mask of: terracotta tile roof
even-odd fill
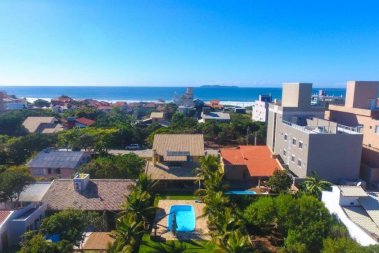
[[[8,211],[0,210],[0,225],[4,224],[3,223],[9,216],[12,212],[13,211]]]
[[[84,250],[107,250],[108,248],[108,243],[112,244],[115,240],[112,236],[111,238],[111,233],[109,232],[92,232],[85,240],[83,245],[82,248]]]
[[[240,146],[237,148],[224,148],[220,150],[221,156],[225,165],[245,165],[248,169],[250,176],[254,177],[261,176],[272,176],[273,172],[277,169],[281,168],[279,164],[272,156],[271,152],[267,146]]]
[[[47,203],[48,209],[53,210],[62,210],[70,208],[74,209],[95,211],[96,210],[102,210],[117,211],[121,210],[121,207],[125,200],[125,196],[129,194],[130,188],[135,183],[129,179],[91,179],[88,184],[86,189],[83,191],[75,191],[72,179],[58,179],[53,181],[51,186],[45,195],[42,201]]]
[[[202,134],[156,134],[154,137],[153,150],[155,150],[158,155],[165,156],[174,156],[176,153],[176,156],[204,156],[205,153],[204,148],[204,140]]]
[[[77,122],[81,124],[86,126],[90,126],[94,124],[95,122],[96,121],[83,117],[79,118],[77,118],[76,121]]]

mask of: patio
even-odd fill
[[[207,217],[202,217],[205,204],[203,203],[199,203],[194,200],[159,200],[155,217],[156,224],[158,229],[153,229],[150,236],[159,236],[165,240],[210,240],[209,231],[207,224]],[[196,222],[195,231],[189,232],[177,232],[175,236],[171,231],[169,231],[167,226],[168,222],[168,216],[169,210],[172,205],[191,205],[195,208]]]

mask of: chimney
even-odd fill
[[[79,173],[78,174],[77,173],[73,179],[74,189],[79,192],[82,191],[84,191],[87,187],[88,184],[90,180],[90,176],[89,174]]]

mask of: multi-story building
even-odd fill
[[[272,101],[272,96],[270,95],[259,95],[259,99],[254,102],[252,106],[252,120],[255,121],[263,122],[267,122],[268,112],[269,103],[273,102]]]
[[[359,179],[360,161],[363,135],[354,128],[347,127],[324,119],[324,108],[311,106],[311,101],[312,83],[290,83],[283,85],[282,103],[270,103],[269,108],[267,138],[267,144],[273,153],[279,155],[288,168],[296,177],[303,178],[312,175],[312,171],[316,172],[319,177],[334,182],[341,182]]]
[[[361,176],[364,179],[369,183],[379,183],[379,82],[355,81],[349,81],[347,84],[345,105],[330,105],[328,110],[325,115],[325,118],[345,125],[358,128],[363,135],[362,163]]]

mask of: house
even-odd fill
[[[63,127],[58,121],[55,117],[40,117],[30,116],[25,119],[25,120],[22,125],[24,126],[29,133],[43,133],[47,134],[52,133],[56,133],[64,130]]]
[[[71,106],[71,103],[75,101],[71,98],[67,96],[59,96],[61,97],[51,99],[51,102],[52,106],[59,106],[66,107],[66,108]]]
[[[324,119],[324,108],[311,106],[311,100],[312,84],[308,83],[292,83],[283,85],[282,103],[270,103],[269,108],[267,135],[267,144],[273,154],[279,155],[288,168],[296,178],[304,178],[311,175],[314,170],[320,178],[333,182],[340,183],[347,181],[359,180],[360,160],[362,149],[362,142],[363,136],[357,129],[349,127],[330,121]]]
[[[379,82],[357,81],[348,81],[346,88],[346,98],[345,105],[329,105],[329,108],[325,115],[325,118],[350,127],[358,129],[363,134],[362,153],[362,157],[361,161],[363,165],[361,171],[361,177],[370,185],[379,184]]]
[[[69,178],[75,174],[80,165],[87,162],[90,158],[90,154],[88,152],[76,151],[60,151],[47,149],[40,152],[31,160],[26,164],[29,169],[31,173],[34,177],[42,177],[46,179],[57,178]]]
[[[162,112],[153,112],[150,114],[150,118],[154,124],[155,123],[165,120],[164,119],[164,113]]]
[[[260,184],[260,179],[267,179],[272,176],[274,171],[279,169],[283,169],[280,164],[277,160],[272,154],[270,150],[267,146],[240,146],[236,148],[224,148],[220,149],[221,161],[222,166],[224,173],[226,179],[230,181],[251,181]]]
[[[210,111],[210,109],[209,107],[205,107],[204,106],[203,111],[201,114],[201,118],[199,121],[199,123],[204,123],[209,121],[226,122],[230,122],[230,114],[225,112],[216,112]]]
[[[75,209],[87,211],[109,211],[113,212],[122,210],[122,207],[131,188],[135,183],[133,180],[127,179],[90,179],[89,174],[78,174],[72,179],[57,179],[53,181],[51,186],[41,201],[47,204],[47,210],[54,211],[59,211],[67,209]]]
[[[45,216],[47,205],[42,202],[42,199],[46,193],[50,186],[50,183],[43,182],[39,182],[27,186],[21,194],[18,202],[13,202],[11,206],[5,205],[6,209],[0,210],[0,252],[7,252],[8,249],[19,244],[22,236],[25,232],[38,229],[42,220]]]
[[[270,95],[259,95],[259,99],[254,102],[252,106],[252,120],[255,121],[263,122],[267,122],[268,113],[269,103],[273,102],[272,101],[272,96]]]
[[[195,107],[194,106],[194,97],[193,88],[189,87],[188,87],[185,92],[182,96],[179,96],[175,95],[173,100],[175,104],[179,107],[181,106],[191,108]]]
[[[167,188],[172,182],[180,184],[183,186],[193,187],[196,179],[196,173],[195,169],[199,166],[199,158],[205,155],[203,134],[157,134],[154,136],[153,149],[153,159],[147,163],[146,172],[150,175],[152,179],[159,180]]]
[[[92,126],[94,123],[95,125],[95,121],[84,117],[79,118],[75,119],[75,126],[81,128]]]
[[[4,92],[0,92],[0,111],[13,110],[19,110],[26,109],[27,107],[27,100],[18,98],[12,95],[8,95],[8,94]]]
[[[378,244],[379,240],[379,192],[365,192],[361,186],[332,186],[332,191],[322,191],[322,200],[330,213],[336,215],[341,222],[345,225],[351,237],[363,246]]]
[[[116,108],[120,108],[121,110],[125,110],[125,112],[128,108],[128,104],[127,103],[122,101],[117,101],[119,102],[112,103],[112,107]]]

